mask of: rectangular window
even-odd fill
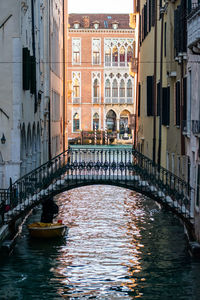
[[[76,50],[74,51],[73,52],[73,63],[78,64],[80,63],[80,51]]]
[[[164,26],[164,55],[166,58],[166,54],[167,50],[166,52],[167,46],[167,24],[165,21]]]
[[[178,126],[180,126],[180,82],[178,82],[180,81],[176,82],[176,94],[175,101],[176,117],[176,121],[175,125]]]
[[[196,201],[196,205],[199,206],[199,202],[200,198],[199,200],[200,194],[200,165],[198,165],[198,169],[197,180],[197,190]]]
[[[162,89],[163,93],[162,110],[162,125],[169,126],[170,122],[170,87],[167,87]]]
[[[101,46],[101,40],[99,39],[92,39],[92,62],[94,65],[98,65],[100,64],[100,60]]]
[[[158,82],[157,85],[157,116],[160,116],[160,82]]]
[[[93,64],[100,64],[100,53],[98,52],[93,52]]]
[[[158,3],[154,0],[152,0],[151,3],[151,26],[154,26],[155,24],[155,6],[156,4],[154,3]]]
[[[74,119],[73,122],[73,132],[75,132],[79,131],[80,125],[79,119]]]
[[[187,77],[184,77],[183,82],[183,120],[186,120],[187,118]]]
[[[79,38],[72,38],[72,63],[75,64],[80,64],[81,62],[81,39]]]
[[[150,32],[151,31],[151,27],[152,15],[152,7],[151,9],[152,5],[152,0],[149,0],[149,20],[148,27],[149,27],[148,31]]]
[[[153,116],[153,109],[154,111],[153,104],[153,95],[154,97],[153,92],[153,76],[147,76],[147,116]]]
[[[138,117],[140,117],[140,112],[141,98],[141,86],[139,82],[138,91]]]

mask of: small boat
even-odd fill
[[[53,238],[65,236],[64,235],[67,229],[67,226],[61,223],[48,223],[36,222],[28,225],[29,232],[31,237],[38,238]]]

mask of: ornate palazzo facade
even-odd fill
[[[112,15],[100,14],[90,14],[86,15],[73,14],[69,15],[69,29],[68,52],[68,73],[67,75],[68,85],[71,84],[71,93],[68,93],[67,107],[68,115],[68,134],[69,140],[80,136],[80,131],[85,131],[104,130],[106,129],[117,133],[118,140],[126,133],[130,140],[133,138],[133,128],[131,123],[132,117],[135,113],[136,105],[136,88],[137,74],[129,75],[130,64],[135,57],[137,52],[135,34],[135,29],[130,27],[130,16],[127,14]]]

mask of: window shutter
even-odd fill
[[[29,52],[28,48],[23,48],[23,54],[22,52],[23,60],[23,68],[22,72],[23,76],[23,90],[29,90],[30,71],[30,50]]]
[[[187,118],[187,80],[186,76],[183,80],[183,120],[186,120]]]
[[[149,25],[149,31],[148,29],[149,33],[151,29],[152,15],[152,0],[149,0],[149,22],[148,27]]]
[[[30,66],[31,64],[30,73],[30,91],[32,94],[36,94],[36,61],[34,56],[30,56]]]
[[[178,82],[180,81],[176,82],[176,125],[179,126],[180,126],[180,82]]]
[[[151,11],[151,17],[152,15],[151,22],[151,26],[154,26],[155,24],[155,0],[152,0]]]
[[[145,3],[144,8],[144,39],[146,37],[147,33],[147,6]]]
[[[157,85],[157,116],[160,116],[160,82],[158,82]]]
[[[147,116],[153,116],[153,76],[147,76]]]
[[[162,125],[169,126],[170,109],[170,87],[167,87],[162,89],[163,93],[163,97],[162,110]]]
[[[138,117],[140,117],[140,112],[141,98],[141,86],[139,82],[138,91]]]

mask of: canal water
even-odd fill
[[[26,299],[45,300],[70,299],[124,299],[163,300],[169,299],[194,300],[200,299],[200,262],[189,256],[182,226],[177,218],[167,211],[163,210],[153,201],[132,191],[116,187],[99,185],[79,188],[63,193],[55,198],[60,208],[59,218],[68,225],[69,229],[67,235],[59,241],[39,241],[30,239],[26,225],[31,222],[39,220],[41,211],[37,210],[27,221],[23,227],[13,252],[9,257],[0,256],[0,299]]]

